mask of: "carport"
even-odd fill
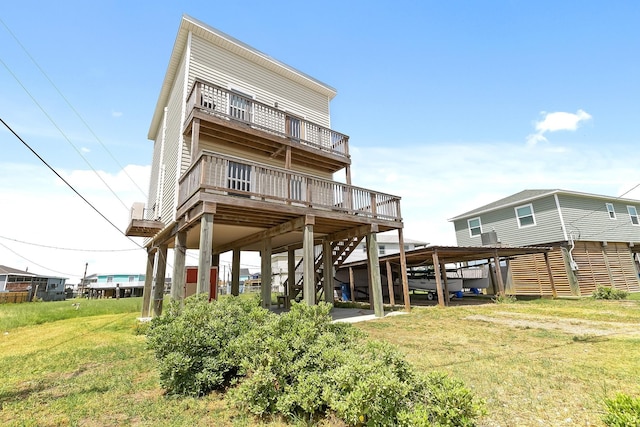
[[[379,257],[380,270],[386,272],[389,300],[389,304],[396,305],[393,284],[393,272],[401,278],[403,303],[406,310],[410,310],[410,301],[407,268],[432,265],[434,269],[439,306],[449,306],[449,301],[445,264],[450,263],[473,262],[486,260],[490,264],[494,265],[495,273],[490,275],[491,282],[498,295],[504,295],[505,289],[500,264],[501,260],[517,256],[543,253],[551,284],[553,294],[556,298],[556,292],[548,256],[548,252],[552,250],[552,247],[533,246],[529,247],[491,246],[471,247],[446,246],[431,246],[405,252],[406,264],[402,265],[400,254],[392,254]],[[365,260],[344,264],[340,270],[347,269],[349,273],[351,293],[351,300],[355,301],[354,269],[368,268]]]

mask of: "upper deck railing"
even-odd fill
[[[202,151],[199,157],[181,177],[179,183],[178,207],[182,206],[195,193],[202,190],[207,190],[221,194],[295,206],[334,211],[384,220],[401,221],[399,197],[357,187],[309,175],[207,151]]]
[[[195,108],[213,115],[245,123],[254,128],[276,135],[282,136],[301,144],[339,156],[349,157],[348,142],[348,136],[291,114],[258,101],[232,90],[225,89],[217,85],[196,79],[187,100],[187,112],[191,112]]]

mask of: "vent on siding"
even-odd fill
[[[483,246],[491,245],[495,245],[499,244],[499,243],[496,231],[489,231],[491,232],[487,232],[481,233],[481,241]]]

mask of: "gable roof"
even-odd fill
[[[488,212],[529,202],[556,194],[561,194],[582,197],[594,198],[612,201],[622,201],[640,205],[640,201],[632,199],[627,199],[619,197],[607,196],[581,192],[558,189],[528,189],[514,194],[454,217],[447,220],[451,222],[475,216]]]
[[[325,95],[330,99],[334,98],[337,92],[334,88],[284,63],[277,60],[239,40],[184,13],[181,21],[160,93],[148,133],[148,139],[154,140],[175,78],[182,57],[188,41],[189,32],[195,34],[212,43],[247,59]]]
[[[37,276],[34,274],[26,271],[20,270],[6,266],[2,265],[0,265],[0,274],[10,274],[24,276],[32,276],[30,277]]]

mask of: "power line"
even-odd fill
[[[74,149],[77,153],[102,182],[120,202],[127,211],[130,210],[122,200],[102,177],[84,156],[81,152],[71,141],[61,128],[57,124],[36,99],[23,84],[2,59],[0,59],[0,62],[7,70],[33,101],[65,139]]]
[[[76,276],[76,274],[65,273],[48,268],[37,263],[19,254],[13,250],[2,243],[0,243],[0,245],[17,256],[27,261],[28,262],[48,271],[51,271],[55,273],[64,275],[69,276]]]
[[[110,151],[80,114],[49,77],[16,36],[0,17],[0,22],[38,69],[44,76],[58,93],[65,102],[95,138],[98,142],[120,168],[123,172],[142,194],[146,199],[147,195],[146,192],[140,188],[130,175],[126,172],[125,168],[121,165]]]
[[[112,222],[90,202],[83,196],[51,166],[24,140],[0,117],[0,122],[21,142],[44,164],[61,180],[78,196],[98,214],[114,228],[121,234],[126,237],[137,246],[142,249],[140,245],[128,236],[127,236]]]
[[[19,243],[45,248],[59,250],[71,251],[82,252],[120,252],[133,251],[137,251],[141,248],[125,249],[90,249],[68,248],[60,247],[56,246],[52,246],[24,241],[4,236],[0,236],[0,239],[10,240]]]

